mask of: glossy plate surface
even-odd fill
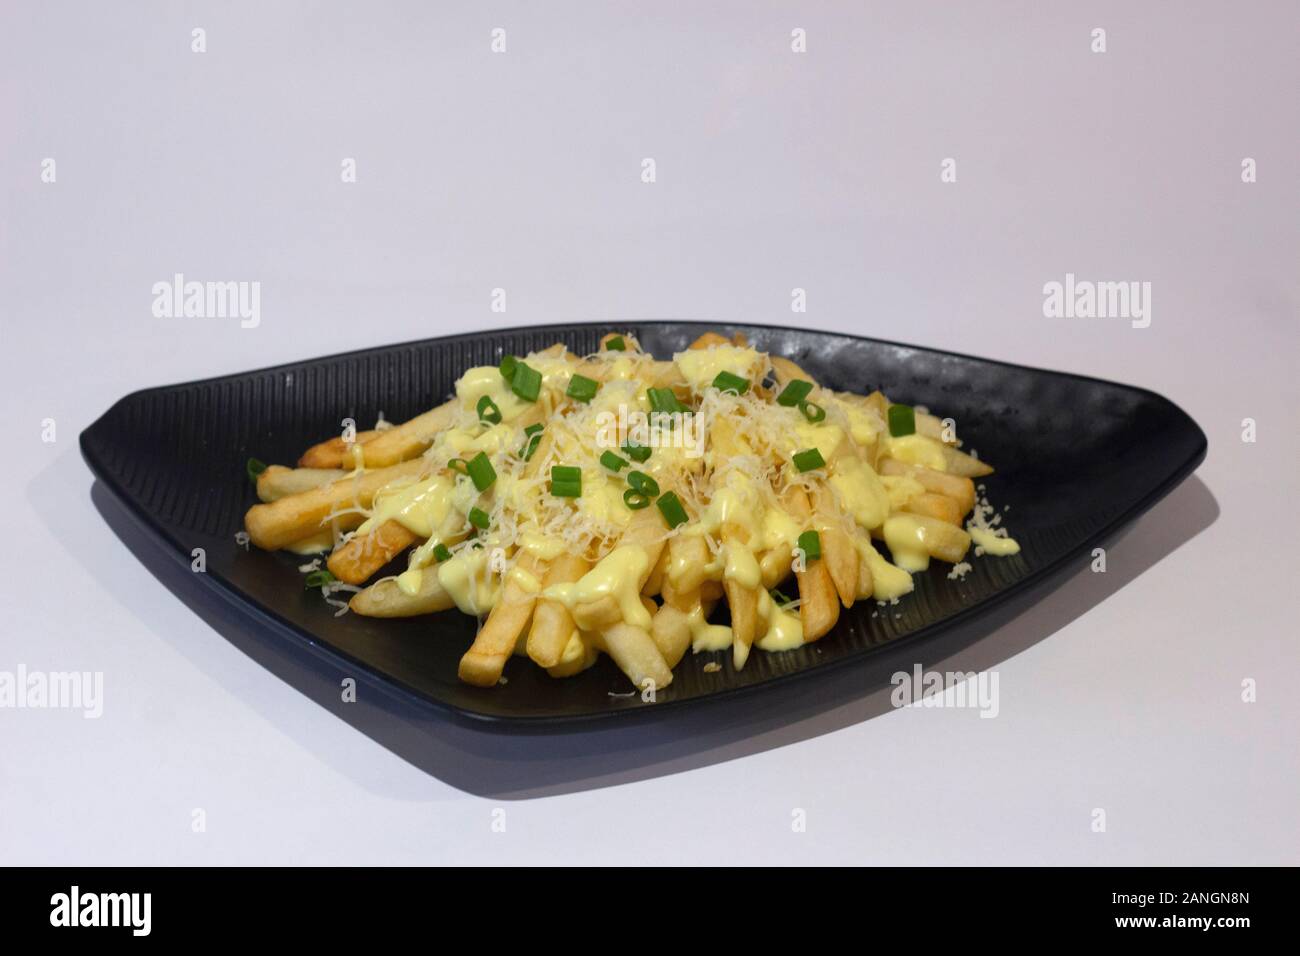
[[[480,690],[457,681],[457,661],[474,637],[475,622],[455,611],[407,620],[373,620],[350,614],[336,618],[317,592],[304,591],[299,556],[248,551],[235,543],[244,512],[256,499],[244,467],[248,457],[291,465],[307,445],[335,433],[346,416],[367,428],[380,413],[399,422],[443,401],[464,369],[561,342],[577,353],[592,353],[608,325],[571,325],[485,332],[385,347],[135,393],[120,400],[80,436],[83,455],[99,480],[160,543],[188,566],[194,547],[206,549],[206,582],[284,640],[305,643],[346,667],[359,668],[407,699],[470,718],[541,724],[630,714],[773,685],[861,659],[885,646],[966,624],[1013,596],[1024,596],[1162,498],[1203,460],[1207,439],[1179,407],[1149,391],[1092,379],[844,335],[770,327],[651,321],[618,326],[634,332],[648,351],[666,359],[707,329],[744,332],[756,348],[791,357],[828,387],[865,393],[880,387],[894,401],[924,405],[957,421],[962,441],[999,469],[985,481],[989,498],[1023,547],[1019,556],[970,558],[975,569],[961,581],[948,580],[946,563],[916,577],[916,591],[892,607],[863,602],[843,614],[835,630],[813,645],[778,655],[755,650],[743,672],[733,670],[729,653],[687,655],[655,704],[644,704],[608,659],[578,677],[555,681],[525,658],[508,663],[506,685]],[[723,670],[706,674],[704,664],[717,660]]]

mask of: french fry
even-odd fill
[[[514,651],[518,640],[530,623],[544,571],[540,561],[525,551],[516,557],[516,569],[536,583],[531,587],[513,571],[508,573],[499,598],[476,637],[472,646],[461,658],[458,672],[461,679],[476,686],[494,686],[500,678],[506,661]]]
[[[743,668],[758,631],[759,616],[758,609],[759,590],[731,577],[724,577],[723,586],[730,611],[733,636],[733,661],[737,669]],[[736,529],[724,526],[722,533],[724,550],[739,549],[745,552],[749,550]],[[729,553],[728,562],[733,561]]]
[[[791,360],[779,355],[771,355],[769,358],[778,381],[779,385],[783,386],[796,379],[812,382],[816,387],[817,381],[797,364]]]
[[[844,608],[852,606],[859,592],[858,577],[860,561],[856,547],[845,527],[839,507],[831,490],[822,483],[818,482],[811,493],[810,498],[814,524],[818,530],[821,543],[821,559],[825,564]]]
[[[309,447],[299,459],[298,465],[303,468],[335,469],[352,467],[352,448],[354,444],[362,445],[380,432],[372,430],[356,432],[352,442],[345,442],[342,436],[337,436]]]
[[[662,587],[664,602],[687,614],[700,600],[701,587],[704,582],[704,569],[709,557],[708,546],[703,537],[692,535],[679,535],[669,539],[666,550],[669,556],[669,567],[681,568],[680,572],[666,574]]]
[[[259,499],[265,503],[315,488],[339,479],[348,473],[341,469],[293,468],[277,465],[270,465],[258,476],[256,488]]]
[[[549,668],[558,666],[576,626],[572,616],[563,603],[540,595],[534,610],[526,646],[527,655],[541,666]],[[543,589],[552,585],[577,581],[590,569],[590,562],[579,556],[566,553],[558,556],[551,562],[542,581]]]
[[[292,553],[301,555],[316,554],[330,551],[334,547],[335,539],[333,529],[325,529],[312,535],[289,544],[284,548]]]
[[[422,460],[416,460],[366,472],[356,478],[345,478],[267,503],[252,506],[245,516],[245,526],[253,543],[264,550],[276,550],[315,533],[325,526],[332,511],[356,504],[368,508],[376,492],[395,479],[420,476],[425,464]],[[340,518],[340,524],[354,527],[363,521],[365,516],[350,514]]]
[[[840,610],[840,605],[834,583],[824,561],[815,561],[808,564],[804,571],[796,573],[800,597],[800,615],[805,642],[812,642],[825,635],[837,622]],[[806,492],[798,485],[792,485],[787,489],[782,499],[787,511],[797,522],[806,523],[812,515]]]
[[[651,635],[644,629],[624,623],[618,623],[601,632],[600,639],[603,647],[620,669],[638,689],[645,690],[649,680],[655,690],[666,688],[672,681],[672,672]]]
[[[689,618],[687,614],[669,604],[662,604],[654,614],[652,620],[651,636],[669,668],[675,668],[691,643],[691,634]]]
[[[689,350],[700,350],[733,344],[727,338],[715,332],[710,331],[702,334],[693,341],[688,347]]]
[[[453,399],[406,422],[380,432],[363,445],[364,462],[367,469],[384,468],[419,456],[431,445],[438,434],[451,426],[457,418],[458,410],[457,401]]]
[[[331,554],[327,562],[327,567],[335,578],[349,584],[357,585],[365,582],[391,560],[418,540],[418,536],[397,521],[389,519],[368,534],[355,536]]]
[[[548,675],[559,678],[572,676],[594,665],[599,656],[599,651],[593,638],[574,631],[570,636],[557,663],[547,668]]]
[[[993,467],[982,461],[947,444],[940,443],[945,462],[947,473],[969,478],[982,477],[995,473]]]
[[[661,592],[668,565],[670,560],[669,550],[666,546],[661,551],[659,558],[642,588],[642,594],[651,597],[659,595]]]
[[[913,478],[929,492],[944,495],[954,500],[963,516],[972,510],[975,500],[975,489],[973,481],[968,477],[953,475],[920,466],[902,462],[891,458],[885,458],[880,461],[880,475],[904,476]]]
[[[956,501],[945,495],[929,492],[925,492],[911,498],[903,509],[906,512],[919,515],[924,515],[960,527],[962,518],[962,514]]]
[[[408,595],[401,590],[395,578],[389,578],[376,582],[353,596],[349,603],[350,609],[359,615],[380,618],[392,618],[418,616],[447,610],[455,606],[454,600],[440,582],[435,567],[422,569],[420,585],[415,594]]]

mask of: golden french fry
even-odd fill
[[[769,358],[779,384],[783,386],[796,379],[805,380],[817,385],[817,381],[796,363],[784,357],[770,354]]]
[[[461,680],[477,686],[493,686],[499,680],[506,661],[514,651],[519,638],[528,626],[531,620],[544,571],[539,560],[524,551],[516,559],[516,567],[508,573],[499,598],[476,637],[474,643],[461,659],[458,671]]]
[[[722,345],[728,345],[732,344],[727,338],[715,332],[710,331],[702,334],[688,346],[688,350],[701,350],[711,348]]]
[[[881,459],[879,471],[882,475],[911,477],[923,486],[928,492],[945,495],[956,502],[962,516],[970,512],[975,502],[975,489],[973,481],[968,477],[953,475],[889,458]]]
[[[548,675],[557,678],[572,676],[594,665],[599,656],[599,651],[594,638],[573,630],[557,663],[547,668]]]
[[[655,596],[661,593],[670,559],[669,549],[665,547],[661,551],[659,558],[642,588],[642,594],[651,597]]]
[[[993,467],[982,461],[947,444],[941,444],[947,473],[968,478],[983,477],[994,473]]]
[[[666,688],[672,682],[672,672],[651,635],[643,629],[624,623],[618,623],[601,632],[600,639],[603,647],[616,664],[638,689],[644,690],[650,685],[656,690]],[[653,683],[647,686],[647,680]]]
[[[953,446],[956,442],[955,429],[951,431],[946,429],[941,418],[932,414],[914,411],[916,433]]]
[[[805,642],[812,642],[825,635],[838,620],[840,605],[834,583],[824,561],[814,561],[809,563],[804,571],[796,573],[800,597],[800,615]],[[781,497],[788,513],[798,523],[807,523],[811,516],[811,508],[807,496],[801,487],[792,484]]]
[[[839,507],[831,490],[818,481],[810,496],[814,524],[819,532],[821,544],[821,559],[825,564],[844,608],[851,607],[859,592],[858,578],[860,559],[855,545],[845,526]]]
[[[334,547],[335,539],[333,529],[325,529],[312,535],[286,545],[284,550],[300,555],[317,554],[328,552]]]
[[[434,613],[452,608],[456,603],[440,582],[435,567],[422,568],[419,587],[414,594],[408,595],[401,590],[395,578],[388,578],[377,582],[354,595],[349,603],[350,609],[361,616],[384,618],[410,617]]]
[[[378,490],[396,479],[420,476],[425,463],[418,460],[366,472],[355,478],[349,477],[281,498],[276,501],[252,506],[245,515],[245,526],[253,543],[264,550],[275,550],[312,535],[327,525],[330,514],[336,510],[356,505],[368,508]],[[340,527],[355,527],[365,519],[363,515],[349,514],[339,518]]]
[[[539,597],[536,604],[526,646],[527,655],[541,666],[549,668],[559,665],[576,627],[573,617],[561,602],[545,597]],[[579,556],[566,553],[555,558],[548,568],[542,582],[544,588],[552,585],[577,581],[590,569],[590,562]]]
[[[380,432],[366,442],[363,448],[364,463],[367,469],[384,468],[419,456],[431,445],[439,433],[452,426],[458,415],[457,402],[453,399],[406,422]]]
[[[389,519],[369,533],[355,536],[331,554],[327,562],[328,569],[337,579],[353,585],[362,584],[400,553],[418,540],[417,535],[395,520]]]
[[[691,643],[691,633],[688,615],[677,608],[665,603],[659,607],[653,615],[651,635],[669,668],[675,668]]]
[[[345,442],[342,436],[337,436],[312,446],[305,451],[298,461],[298,465],[303,468],[313,468],[328,469],[349,468],[353,467],[352,448],[353,444],[362,445],[380,432],[373,430],[356,432],[352,442]]]
[[[903,509],[906,512],[919,515],[924,515],[960,527],[963,516],[956,501],[946,495],[930,492],[925,492],[911,498]]]
[[[309,490],[342,478],[348,473],[341,469],[293,468],[277,465],[270,465],[257,477],[257,493],[260,500],[265,503],[275,501],[286,496]]]
[[[665,575],[662,587],[662,595],[665,602],[686,613],[699,603],[701,586],[704,582],[706,564],[709,556],[708,547],[703,537],[692,535],[679,535],[670,539],[665,550],[668,554],[669,570]]]

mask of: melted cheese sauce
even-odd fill
[[[968,525],[967,530],[972,540],[978,547],[983,548],[985,553],[996,556],[1007,556],[1019,553],[1020,549],[1019,543],[1014,538],[997,536],[994,532],[988,529]]]
[[[674,362],[694,392],[700,393],[710,386],[718,374],[725,371],[754,382],[765,363],[754,349],[727,345],[719,345],[705,349],[689,350],[674,354]]]

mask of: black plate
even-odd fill
[[[83,455],[98,478],[169,551],[189,566],[193,548],[206,549],[206,582],[281,638],[306,644],[412,699],[462,716],[500,721],[546,723],[631,714],[772,685],[860,660],[889,643],[969,624],[978,615],[1043,583],[1069,563],[1087,561],[1092,547],[1161,499],[1205,458],[1206,437],[1181,408],[1149,391],[1088,378],[844,335],[769,327],[653,322],[630,325],[646,349],[663,358],[685,348],[705,327],[744,332],[757,348],[791,357],[827,386],[864,393],[880,387],[895,401],[922,404],[957,420],[962,439],[999,470],[985,482],[994,506],[1011,505],[1004,520],[1023,547],[1018,556],[971,558],[975,569],[960,582],[946,579],[947,565],[938,563],[916,579],[916,590],[894,607],[862,602],[843,614],[835,630],[813,645],[782,654],[753,653],[744,671],[733,671],[729,653],[687,655],[654,705],[643,703],[608,659],[578,677],[555,681],[525,658],[509,662],[506,685],[480,690],[457,681],[457,662],[474,637],[475,622],[455,611],[424,618],[385,621],[332,613],[318,593],[304,591],[297,556],[247,551],[235,543],[245,509],[256,500],[244,470],[247,457],[292,464],[306,445],[334,433],[345,416],[368,426],[381,410],[390,421],[404,420],[443,400],[465,367],[497,363],[503,351],[520,354],[561,341],[578,354],[594,351],[607,326],[571,325],[484,332],[367,350],[198,382],[140,391],[121,400],[80,436]],[[722,671],[705,674],[705,663],[722,662]]]

